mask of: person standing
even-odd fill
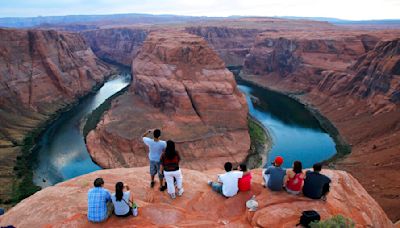
[[[180,196],[183,194],[184,190],[182,184],[183,177],[179,165],[181,158],[179,154],[175,149],[175,144],[172,140],[168,140],[167,145],[165,151],[161,156],[160,163],[161,161],[161,172],[163,172],[165,179],[167,183],[167,189],[168,193],[172,199],[176,199],[175,190],[174,179],[176,180],[176,184],[178,189],[178,191],[177,195]]]
[[[321,163],[317,163],[313,165],[313,171],[308,171],[306,172],[306,176],[304,182],[303,191],[303,195],[310,198],[315,199],[319,199],[326,200],[326,197],[329,192],[330,187],[331,179],[326,176],[327,175],[320,174],[320,172],[322,168],[322,164]]]
[[[264,174],[269,177],[267,181],[266,179],[266,184],[269,189],[273,191],[279,191],[283,189],[284,177],[286,174],[285,169],[281,168],[281,166],[283,163],[283,159],[281,156],[277,156],[274,161],[272,166],[268,167],[265,172]]]
[[[293,165],[293,169],[288,169],[286,170],[286,174],[284,182],[285,184],[286,190],[288,193],[296,195],[300,193],[302,189],[304,182],[305,175],[302,170],[302,163],[299,161],[294,161]]]
[[[111,196],[108,190],[107,190],[103,188],[104,184],[104,180],[101,178],[97,178],[94,182],[94,188],[91,188],[88,192],[88,212],[87,217],[90,222],[102,222],[106,220],[112,213],[113,209],[113,205],[111,201]]]
[[[147,131],[142,135],[143,141],[147,146],[149,150],[150,170],[150,174],[151,178],[150,187],[153,188],[155,184],[154,178],[157,173],[159,178],[160,184],[160,191],[164,191],[167,187],[163,185],[163,175],[160,171],[160,159],[161,155],[165,149],[166,147],[166,142],[162,140],[160,140],[161,132],[158,128],[154,130],[149,130]],[[153,131],[153,139],[148,137],[148,135],[152,133]]]
[[[210,185],[212,189],[213,190],[221,194],[226,197],[231,197],[235,196],[238,192],[239,188],[238,189],[238,184],[239,178],[242,178],[243,174],[243,172],[239,171],[232,171],[232,163],[228,162],[227,161],[224,165],[224,170],[225,168],[226,173],[218,175],[218,182],[214,182],[210,180],[208,181],[208,185]]]

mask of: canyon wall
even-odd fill
[[[253,44],[258,33],[259,33],[263,30],[256,29],[236,28],[227,27],[223,26],[218,27],[216,26],[200,26],[196,27],[189,27],[185,28],[186,32],[203,37],[213,48],[224,61],[227,66],[234,65],[232,66],[242,65],[245,58]]]
[[[183,159],[182,163],[184,167],[190,167],[196,169],[206,169],[220,167],[228,160],[237,163],[244,160],[250,147],[250,141],[247,126],[247,104],[244,96],[238,89],[232,73],[226,69],[224,63],[202,38],[182,32],[171,31],[167,32],[154,32],[149,35],[132,65],[133,80],[129,92],[116,99],[95,130],[90,132],[87,138],[87,145],[94,161],[103,167],[121,167],[142,166],[148,164],[147,152],[141,138],[142,133],[151,128],[159,128],[163,131],[163,139],[171,139],[175,141]]]
[[[346,170],[356,177],[367,190],[383,207],[391,219],[395,221],[400,219],[399,207],[400,203],[400,186],[393,183],[400,178],[398,154],[400,147],[400,108],[398,100],[399,82],[399,40],[395,38],[400,36],[399,31],[360,32],[350,31],[343,33],[336,31],[335,33],[323,32],[318,32],[313,35],[298,33],[283,33],[272,35],[266,32],[260,35],[245,62],[245,71],[244,78],[273,89],[296,94],[298,99],[314,107],[331,120],[345,138],[352,146],[352,153],[340,161],[335,163],[338,168]]]
[[[115,188],[115,182],[122,181],[130,186],[134,199],[138,206],[139,217],[118,218],[113,215],[105,222],[100,225],[108,227],[162,227],[166,226],[187,227],[294,227],[298,223],[302,210],[315,210],[319,212],[323,220],[339,214],[352,219],[357,227],[395,227],[382,209],[351,174],[342,171],[322,170],[322,173],[328,176],[332,179],[331,189],[326,201],[309,199],[304,197],[291,195],[285,192],[272,192],[262,186],[261,169],[252,170],[252,189],[247,192],[240,192],[235,196],[228,199],[212,191],[206,180],[214,179],[222,170],[207,171],[206,173],[187,169],[182,169],[185,193],[172,201],[166,192],[162,193],[155,189],[149,189],[147,179],[148,167],[111,169],[98,171],[46,188],[18,204],[4,215],[0,217],[0,226],[12,225],[19,227],[76,227],[98,227],[100,224],[94,224],[87,221],[87,191],[92,188],[94,179],[101,176],[104,180],[106,188],[113,192]],[[255,195],[259,205],[257,211],[253,212],[248,211],[246,207],[246,201]]]
[[[104,78],[111,73],[111,69],[96,57],[81,37],[77,34],[42,30],[20,30],[0,29],[0,152],[0,167],[1,199],[5,201],[9,198],[14,173],[13,168],[21,146],[26,135],[50,118],[54,113],[72,103],[82,96],[91,91],[93,87],[103,82]]]
[[[137,54],[144,41],[146,38],[149,31],[148,29],[132,28],[109,28],[107,29],[100,29],[81,32],[81,33],[96,55],[103,60],[130,66],[132,62],[132,60]]]

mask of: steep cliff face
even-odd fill
[[[338,214],[351,218],[355,222],[357,227],[394,227],[381,208],[353,177],[347,173],[342,171],[325,170],[321,171],[332,179],[331,190],[326,201],[313,200],[300,196],[295,196],[282,192],[272,192],[261,185],[261,170],[252,170],[253,179],[251,192],[240,192],[234,197],[227,199],[212,191],[207,184],[207,180],[216,178],[216,174],[223,172],[214,170],[207,173],[183,169],[183,183],[185,191],[183,195],[174,200],[170,199],[166,192],[162,193],[155,189],[149,189],[147,178],[148,167],[141,168],[115,169],[97,171],[47,188],[26,199],[13,208],[0,218],[0,226],[12,225],[19,227],[79,227],[96,227],[100,224],[92,224],[87,221],[87,192],[92,186],[93,180],[98,177],[102,177],[105,181],[105,187],[113,193],[115,182],[122,181],[129,185],[134,196],[134,200],[139,206],[139,216],[123,219],[113,216],[100,225],[110,227],[143,227],[166,226],[189,227],[218,227],[222,226],[237,227],[294,227],[298,222],[302,211],[314,209],[320,213],[322,221]],[[252,195],[256,196],[259,206],[257,212],[249,212],[246,208],[245,203]]]
[[[79,97],[89,92],[97,84],[101,83],[107,75],[111,73],[111,69],[97,58],[79,35],[70,33],[62,33],[54,31],[36,30],[12,30],[0,29],[0,151],[0,167],[1,199],[8,199],[11,188],[11,181],[13,177],[13,168],[16,158],[19,153],[19,148],[26,134],[36,128],[58,110],[73,102]]]
[[[125,28],[111,28],[109,29],[101,29],[81,32],[81,33],[96,55],[102,59],[121,64],[128,66],[131,66],[132,60],[137,54],[139,50],[147,36],[149,31],[145,29]]]
[[[203,37],[216,51],[219,55],[224,61],[227,66],[232,65],[243,65],[244,60],[246,56],[249,52],[253,44],[258,33],[259,33],[263,30],[256,29],[234,28],[222,26],[199,26],[197,27],[189,27],[185,28],[186,32]]]
[[[321,72],[326,69],[337,70],[344,70],[349,66],[356,61],[357,57],[363,54],[373,46],[379,39],[373,36],[348,33],[322,31],[308,32],[291,31],[289,32],[266,32],[257,36],[256,41],[250,52],[245,59],[244,70],[246,74],[265,76],[274,81],[281,81],[289,84],[296,83],[296,87],[307,91],[313,88],[318,84],[322,77]]]
[[[150,33],[140,52],[133,62],[132,69],[134,79],[129,92],[116,100],[111,109],[103,118],[94,131],[90,132],[87,138],[88,148],[94,160],[103,167],[139,166],[147,164],[147,155],[140,135],[150,128],[158,128],[162,129],[164,139],[171,139],[177,142],[177,146],[184,159],[184,166],[199,169],[204,169],[219,166],[227,160],[238,162],[242,161],[246,156],[250,143],[247,127],[247,107],[244,95],[237,88],[233,75],[225,67],[223,62],[202,38],[182,32],[166,32],[162,33]],[[203,159],[210,159],[206,163]]]
[[[390,36],[383,32],[379,37],[378,33],[373,36],[386,39],[379,42],[372,49],[371,37],[362,36],[358,45],[345,49],[348,53],[357,46],[361,55],[346,55],[350,61],[336,65],[334,61],[327,58],[325,67],[319,64],[319,60],[323,60],[327,54],[320,55],[316,60],[308,61],[306,66],[303,66],[308,54],[297,55],[301,63],[293,73],[279,74],[276,68],[270,73],[254,76],[247,76],[247,78],[262,85],[282,91],[291,92],[305,91],[309,92],[297,98],[319,109],[323,115],[329,118],[339,130],[341,135],[352,145],[352,153],[343,160],[336,163],[337,167],[348,171],[358,179],[372,196],[379,202],[394,221],[400,219],[399,207],[400,203],[400,186],[391,184],[400,177],[400,164],[397,158],[400,147],[400,107],[398,103],[399,79],[398,65],[399,61],[399,39],[389,40]],[[314,68],[319,70],[304,74],[303,70]],[[392,175],[386,176],[385,172],[390,171]],[[296,56],[296,50],[292,54]]]
[[[323,73],[325,77],[318,86],[319,91],[338,96],[343,95],[350,95],[367,100],[372,111],[378,112],[394,110],[400,102],[400,39],[379,42],[374,49],[359,57],[358,61],[345,72],[328,71]]]

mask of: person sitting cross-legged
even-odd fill
[[[94,182],[94,188],[91,188],[88,193],[88,212],[87,217],[90,222],[102,222],[106,220],[112,213],[113,209],[113,205],[111,201],[111,196],[108,190],[104,188],[103,189],[104,184],[104,180],[101,178],[97,178]]]
[[[215,191],[221,194],[226,197],[230,197],[235,196],[238,192],[238,184],[239,178],[242,178],[243,174],[243,172],[239,171],[232,171],[232,163],[228,162],[227,161],[224,165],[224,170],[225,168],[226,173],[218,175],[218,182],[214,182],[210,180],[209,179],[208,183],[212,188]]]
[[[284,181],[284,177],[286,173],[285,169],[281,168],[281,166],[283,163],[283,159],[281,156],[277,156],[274,161],[272,166],[268,167],[265,172],[266,181],[266,185],[270,190],[275,191],[281,191],[283,188]]]

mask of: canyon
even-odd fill
[[[47,121],[52,118],[57,111],[65,108],[92,90],[92,88],[102,83],[107,76],[111,74],[114,70],[97,58],[82,38],[76,34],[52,31],[0,29],[0,141],[0,177],[1,187],[0,195],[3,203],[9,201],[12,194],[12,185],[15,184],[14,172],[19,171],[14,169],[15,163],[23,160],[21,150],[25,146],[24,139]],[[21,172],[22,176],[28,175]]]
[[[322,202],[302,201],[301,205],[329,208],[324,210],[323,218],[340,212],[353,218],[360,224],[382,227],[391,226],[383,212],[363,188],[380,204],[393,222],[399,220],[400,186],[396,181],[400,178],[398,152],[400,148],[400,69],[399,45],[400,29],[381,29],[378,25],[365,28],[336,26],[326,22],[269,18],[230,18],[230,19],[197,21],[166,25],[155,24],[123,25],[114,22],[110,25],[92,24],[66,25],[80,31],[75,33],[50,30],[45,28],[28,30],[0,29],[0,165],[1,199],[8,202],[15,173],[13,167],[20,157],[25,137],[55,115],[57,111],[65,108],[103,82],[115,69],[105,62],[132,67],[133,81],[128,91],[114,100],[110,109],[103,116],[97,127],[87,136],[87,146],[94,161],[105,168],[143,166],[148,164],[146,151],[141,140],[141,134],[150,128],[161,128],[164,139],[175,139],[184,158],[183,166],[201,193],[189,190],[187,199],[182,198],[175,208],[166,208],[176,220],[170,222],[180,224],[220,225],[226,221],[253,226],[267,226],[275,223],[262,216],[279,216],[283,207],[293,207],[294,197],[271,194],[254,182],[256,197],[268,201],[271,197],[278,197],[277,204],[267,206],[253,215],[241,208],[236,214],[226,215],[228,220],[204,219],[192,222],[196,212],[187,217],[179,214],[186,210],[179,205],[195,201],[202,207],[210,202],[204,195],[211,195],[203,184],[195,182],[195,177],[205,181],[227,160],[239,162],[244,159],[250,146],[247,124],[247,106],[243,95],[237,90],[234,78],[225,66],[244,67],[239,77],[251,83],[284,93],[305,104],[311,109],[327,117],[353,149],[350,154],[339,154],[328,164],[331,168],[344,170],[350,173],[326,170],[336,181],[333,196],[324,206]],[[16,219],[26,207],[51,195],[55,203],[68,204],[54,196],[57,190],[71,196],[79,192],[81,206],[69,205],[71,211],[57,211],[63,218],[56,216],[42,223],[58,226],[69,224],[86,226],[84,196],[95,174],[90,174],[38,192],[11,210],[1,222],[19,224]],[[158,208],[165,208],[148,197],[169,202],[166,196],[137,192],[145,215],[136,224],[158,224],[149,220]],[[121,172],[136,180],[131,184],[148,186],[131,173],[140,173],[146,176],[144,168],[105,170],[97,173],[109,176],[107,187],[111,189]],[[217,207],[245,204],[251,193],[229,200]],[[364,217],[358,214],[367,205],[373,205],[373,209]],[[286,216],[292,216],[288,224],[294,224],[294,213],[299,214],[302,208],[296,208]],[[40,209],[44,214],[50,205],[42,205]],[[113,217],[109,224],[120,224]],[[66,30],[67,28],[55,26],[50,28]],[[256,183],[260,178],[255,170]],[[195,170],[209,170],[202,173]]]
[[[95,130],[89,133],[87,137],[87,146],[93,160],[101,166],[107,168],[141,166],[148,165],[147,154],[141,136],[148,129],[159,128],[163,131],[162,139],[173,139],[177,144],[177,148],[181,153],[184,167],[201,170],[218,167],[228,160],[238,163],[244,160],[250,147],[250,141],[247,125],[247,104],[244,96],[238,89],[232,73],[226,69],[224,63],[218,56],[207,44],[205,40],[200,37],[181,32],[170,31],[168,32],[154,32],[150,33],[132,64],[133,81],[128,92],[116,99],[109,111],[105,114]],[[204,163],[204,157],[209,160]]]
[[[326,201],[309,199],[304,197],[291,195],[285,192],[273,192],[262,187],[261,169],[252,170],[253,181],[251,190],[247,192],[240,192],[235,197],[225,198],[212,191],[206,180],[215,179],[217,174],[223,170],[198,171],[186,169],[182,170],[185,191],[183,195],[173,200],[165,193],[161,193],[156,189],[149,189],[147,178],[148,167],[140,167],[138,168],[123,168],[102,170],[87,174],[47,188],[35,194],[14,207],[4,216],[0,217],[0,225],[4,226],[12,224],[17,227],[40,227],[96,227],[100,224],[89,223],[87,219],[87,192],[92,186],[93,180],[100,176],[105,180],[105,188],[114,191],[114,183],[121,181],[131,186],[131,191],[138,206],[139,217],[130,217],[123,219],[113,216],[100,225],[107,227],[150,227],[161,226],[194,227],[294,227],[298,222],[302,211],[313,209],[319,212],[323,221],[333,216],[339,214],[352,219],[356,223],[356,227],[394,227],[383,210],[363,188],[354,177],[344,171],[322,170],[324,174],[329,176],[332,180],[331,190]],[[254,212],[250,212],[246,207],[246,201],[254,195],[258,203],[258,209]],[[42,203],[49,201],[53,202],[50,204]],[[36,210],[31,210],[33,206]]]

